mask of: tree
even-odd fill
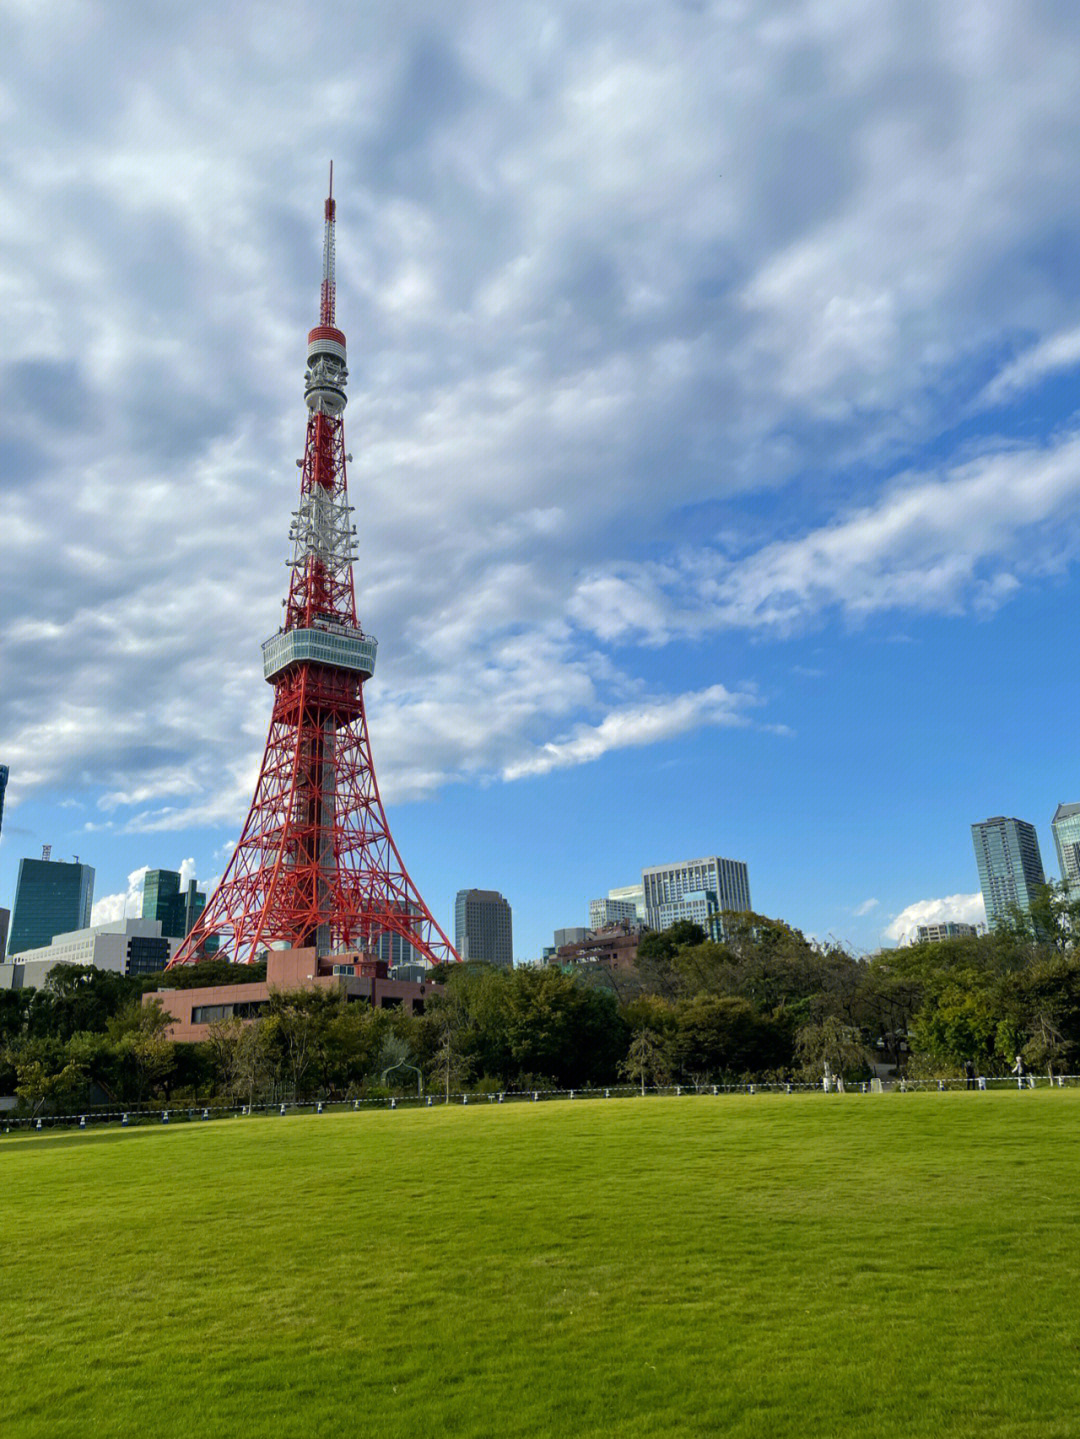
[[[338,990],[319,987],[311,990],[271,991],[267,1011],[261,1022],[264,1027],[268,1052],[278,1077],[290,1086],[295,1096],[300,1097],[305,1091],[305,1079],[313,1063],[324,1071],[331,1024],[343,1008],[343,998]]]
[[[700,945],[705,941],[705,933],[699,924],[683,920],[662,931],[647,931],[642,937],[638,946],[635,965],[639,979],[645,988],[670,999],[680,992],[681,980],[677,960],[680,950]]]
[[[65,1041],[77,1032],[103,1032],[109,1019],[130,1002],[139,991],[138,983],[113,972],[88,966],[62,963],[53,966],[41,989],[34,991],[29,1004],[28,1029],[32,1035],[50,1035]]]
[[[668,1077],[663,1051],[663,1046],[659,1036],[650,1028],[641,1028],[634,1033],[625,1058],[618,1064],[619,1072],[634,1083],[640,1083],[641,1095],[645,1095],[647,1081],[662,1085]]]
[[[86,1075],[78,1065],[69,1061],[54,1067],[40,1057],[29,1054],[16,1062],[16,1095],[30,1110],[31,1115],[36,1115],[46,1108],[54,1108],[61,1112],[83,1086]]]
[[[592,1083],[603,1083],[615,1073],[619,1056],[624,1052],[625,1032],[613,995],[580,985],[572,976],[550,967],[543,969],[522,968],[511,972],[506,994],[505,1033],[510,1059],[518,1074],[543,1075],[562,1088],[576,1088]]]
[[[760,1012],[745,998],[699,994],[690,999],[679,1001],[674,1012],[676,1027],[669,1051],[676,1069],[684,1076],[703,1082],[725,1074],[735,1076],[785,1069],[790,1065],[792,1056],[791,1038],[785,1026]]]
[[[800,1028],[795,1037],[796,1052],[802,1063],[802,1073],[810,1079],[822,1077],[826,1064],[834,1075],[849,1075],[867,1071],[875,1058],[858,1030],[834,1016],[829,1016],[819,1022],[807,1024]]]
[[[261,1094],[270,1078],[271,1068],[269,1039],[262,1020],[258,1019],[243,1025],[241,1033],[237,1038],[234,1062],[237,1096],[246,1095],[248,1106],[254,1105],[256,1095]]]

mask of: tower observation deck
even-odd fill
[[[264,677],[275,690],[270,726],[250,811],[220,884],[172,963],[189,965],[209,956],[208,940],[216,936],[219,947],[215,957],[250,963],[271,948],[315,948],[320,956],[349,951],[402,952],[403,945],[422,963],[459,958],[413,884],[390,834],[372,761],[362,687],[375,670],[377,643],[358,623],[354,586],[357,532],[348,498],[343,426],[348,375],[346,337],[336,324],[335,218],[331,168],[330,192],[325,204],[323,266],[319,322],[308,334],[304,395],[308,413],[298,506],[292,515],[290,577],[282,627],[262,647]]]

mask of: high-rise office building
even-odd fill
[[[148,870],[144,880],[142,907],[142,918],[159,920],[163,937],[184,939],[205,907],[206,895],[198,889],[196,879],[190,880],[185,891],[181,889],[182,880],[179,872],[164,870]]]
[[[999,816],[972,825],[972,837],[988,924],[992,927],[1007,919],[1013,906],[1022,913],[1028,913],[1039,889],[1046,883],[1036,831],[1032,824],[1018,819]]]
[[[607,898],[611,901],[619,903],[633,903],[637,909],[636,918],[643,922],[647,919],[644,886],[640,882],[637,884],[609,889]]]
[[[651,867],[643,870],[642,877],[648,924],[654,929],[662,930],[681,920],[688,920],[699,924],[709,933],[719,937],[719,915],[724,911],[746,912],[752,909],[746,863],[714,856],[681,863]]]
[[[0,765],[0,831],[2,831],[2,826],[4,806],[4,802],[9,774],[9,769],[7,765]]]
[[[499,892],[474,889],[458,891],[455,906],[455,949],[462,960],[478,960],[505,967],[513,967],[512,912],[509,903]]]
[[[1058,804],[1052,823],[1052,827],[1062,880],[1067,884],[1070,898],[1080,897],[1080,803]]]
[[[91,866],[79,862],[25,859],[20,860],[8,947],[9,954],[49,945],[56,934],[87,928],[90,923],[95,872]]]
[[[589,929],[595,932],[622,921],[636,922],[638,918],[638,905],[634,900],[606,898],[589,901]]]

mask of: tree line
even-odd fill
[[[825,1066],[855,1082],[885,1065],[914,1077],[1008,1072],[1019,1054],[1028,1068],[1051,1073],[1080,1072],[1080,905],[1059,886],[1048,886],[1029,915],[1015,914],[992,934],[914,945],[858,958],[838,944],[818,945],[782,921],[751,913],[725,915],[719,942],[689,922],[644,935],[632,970],[614,971],[595,965],[504,970],[473,963],[442,966],[430,976],[441,983],[421,1015],[348,1002],[337,989],[272,993],[258,1021],[219,1020],[200,1044],[177,1044],[169,1038],[170,1017],[141,996],[160,984],[160,976],[125,977],[80,966],[57,965],[39,990],[0,991],[0,1093],[16,1094],[22,1113],[62,1112],[88,1106],[224,1101],[240,1103],[401,1093],[583,1088],[621,1083],[702,1085],[751,1081],[820,1079]],[[263,979],[266,968],[211,961],[168,975],[173,987]]]

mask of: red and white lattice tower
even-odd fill
[[[249,962],[268,948],[313,947],[322,955],[359,950],[437,962],[459,958],[406,871],[390,833],[372,762],[362,690],[375,667],[376,643],[358,624],[352,568],[356,531],[348,501],[342,415],[346,404],[346,339],[335,323],[335,211],[331,171],[330,194],[327,200],[319,325],[309,333],[304,393],[309,412],[298,505],[291,531],[291,576],[282,629],[263,645],[264,675],[275,691],[267,743],[250,812],[221,882],[172,963],[192,963],[207,956],[216,935],[219,956]]]

